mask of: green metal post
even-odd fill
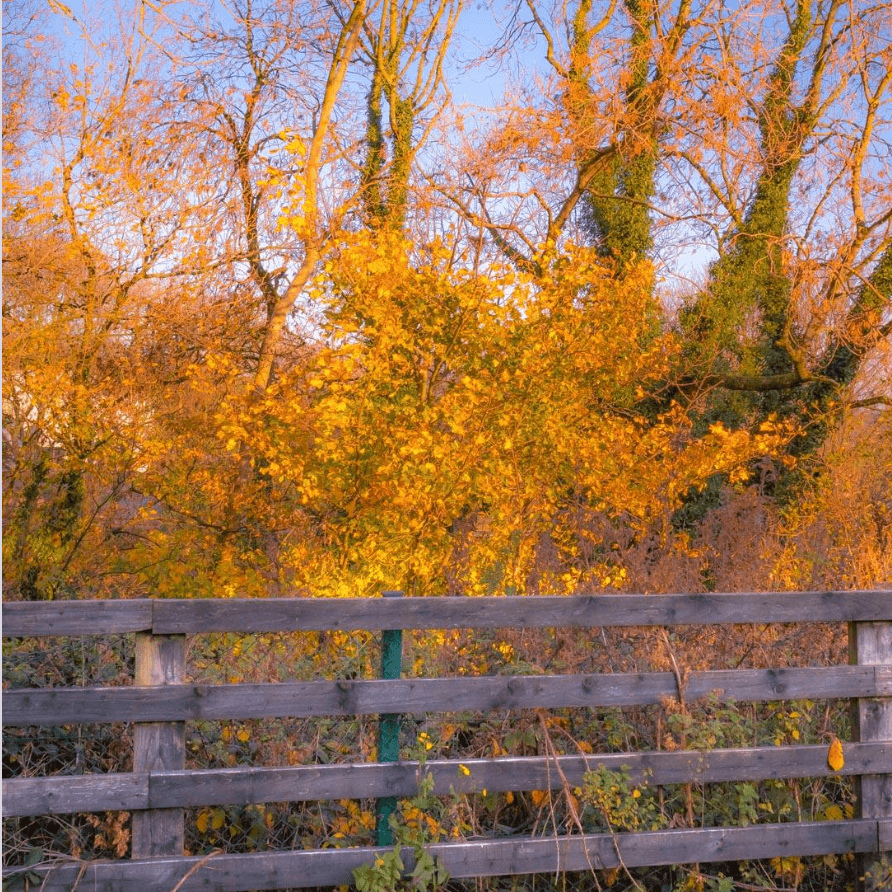
[[[378,762],[393,762],[399,760],[399,714],[392,713],[379,715],[378,744]],[[382,654],[381,675],[382,679],[397,679],[401,676],[402,630],[382,630]],[[396,797],[385,797],[377,800],[376,817],[376,841],[378,846],[393,846],[393,836],[389,821],[390,817],[396,809],[397,801]],[[382,595],[389,598],[402,597],[402,591],[384,591]]]

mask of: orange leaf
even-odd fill
[[[843,747],[841,741],[836,737],[834,737],[828,750],[827,761],[828,766],[834,771],[838,772],[843,768],[844,764]]]
[[[531,792],[531,796],[534,806],[538,808],[548,801],[549,797],[549,792],[547,791],[535,790]]]

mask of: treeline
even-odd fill
[[[5,10],[3,271],[4,597],[31,599],[119,595],[368,594],[396,586],[410,593],[554,593],[596,588],[675,589],[869,586],[890,577],[892,460],[890,376],[892,183],[889,155],[892,18],[886,4],[764,0],[734,4],[652,0],[517,2],[488,15],[457,0],[239,1],[233,4],[93,4],[85,11],[24,0]],[[454,98],[470,79],[488,78],[486,106]]]

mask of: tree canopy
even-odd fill
[[[457,0],[292,0],[68,6],[21,1],[4,14],[4,589],[7,596],[365,594],[397,586],[413,593],[559,593],[597,588],[714,587],[732,547],[757,551],[763,587],[868,583],[888,571],[892,552],[890,336],[892,332],[892,14],[887,4],[838,0],[613,0],[515,1],[488,13]],[[716,525],[732,516],[746,541],[730,546]]]

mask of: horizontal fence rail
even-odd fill
[[[29,868],[49,892],[74,887],[143,892],[148,888],[235,890],[301,888],[350,884],[355,870],[390,850],[382,846],[183,858],[183,807],[374,798],[389,803],[416,795],[423,775],[430,778],[434,795],[564,789],[583,784],[587,771],[603,769],[627,772],[630,782],[658,785],[736,782],[845,775],[859,779],[861,811],[854,819],[695,829],[537,837],[523,835],[437,843],[424,847],[456,879],[515,874],[854,853],[868,860],[892,849],[892,591],[494,598],[269,599],[159,600],[3,604],[3,635],[8,638],[137,633],[136,686],[6,690],[3,699],[3,725],[22,727],[129,721],[136,723],[134,772],[119,774],[13,778],[3,781],[4,818],[120,811],[133,812],[133,858],[127,861],[77,862],[63,858]],[[845,743],[845,764],[836,771],[827,764],[827,747],[802,745],[728,749],[442,760],[189,770],[183,769],[185,721],[327,716],[417,714],[578,707],[596,709],[707,699],[746,702],[844,698],[854,700],[854,741]],[[385,641],[398,642],[394,629],[584,628],[811,622],[849,622],[852,666],[602,674],[321,680],[254,684],[206,685],[184,683],[184,644],[187,633],[382,630]],[[404,851],[407,872],[413,865],[412,854]]]
[[[78,812],[168,808],[208,805],[243,805],[281,801],[308,801],[395,796],[408,798],[418,791],[420,764],[416,760],[390,763],[336,764],[274,768],[247,767],[133,774],[128,773],[8,780],[3,782],[3,809],[5,817]],[[461,760],[465,770],[458,770],[456,760],[430,760],[422,768],[433,779],[433,794],[552,790],[581,785],[586,772],[599,768],[627,772],[630,783],[659,785],[858,775],[887,771],[892,757],[892,743],[846,743],[844,767],[836,772],[827,765],[827,746],[813,745],[686,751],[597,754],[583,756],[478,758]]]
[[[892,592],[879,590],[775,593],[750,593],[497,597],[431,597],[391,599],[237,599],[17,602],[3,605],[3,637],[62,635],[77,636],[118,633],[189,634],[216,632],[248,632],[410,629],[467,629],[579,627],[583,628],[809,622],[887,621],[892,617]]]
[[[719,862],[801,856],[876,852],[881,838],[888,844],[892,836],[891,821],[857,820],[770,824],[746,827],[656,831],[613,835],[599,834],[546,838],[520,837],[431,844],[425,848],[455,879],[612,868]],[[270,853],[147,859],[116,862],[60,863],[45,871],[40,892],[70,892],[75,887],[86,890],[104,889],[116,892],[144,892],[148,889],[175,889],[179,892],[236,892],[353,884],[353,871],[389,851],[378,846],[353,849],[274,852]],[[403,856],[407,871],[414,867],[414,856],[408,850]]]
[[[145,722],[362,715],[386,713],[441,713],[542,708],[604,708],[657,704],[679,696],[678,682],[673,672],[551,676],[500,676],[382,680],[354,680],[226,685],[176,684],[154,687],[23,689],[5,693],[3,721],[6,726],[51,725],[126,721]],[[892,666],[839,666],[816,669],[811,668],[692,671],[681,692],[687,702],[714,696],[720,701],[754,702],[892,696]]]

